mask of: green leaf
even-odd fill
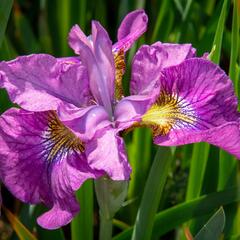
[[[12,227],[16,233],[20,240],[37,240],[37,239],[23,224],[19,221],[18,217],[11,213],[7,208],[3,207],[2,207],[5,214],[5,215],[10,223]]]
[[[129,206],[130,208],[129,210],[130,214],[131,222],[134,222],[136,215],[140,202],[142,194],[142,190],[144,186],[151,163],[151,154],[152,138],[152,134],[150,129],[139,128],[134,130],[133,135],[132,144],[128,152],[129,160],[133,170],[131,176],[131,181],[129,182],[128,199],[137,199],[134,203]]]
[[[210,213],[215,209],[221,207],[219,206],[227,205],[231,203],[236,202],[240,200],[240,188],[234,187],[226,190],[208,194],[187,202],[184,202],[175,206],[162,211],[157,214],[154,219],[154,224],[152,234],[155,237],[159,237],[180,225],[194,218],[198,217],[203,216]],[[132,227],[112,238],[115,240],[129,240],[132,233],[133,229]]]
[[[92,180],[87,180],[81,187],[77,192],[77,198],[81,207],[81,210],[79,214],[75,217],[71,223],[71,228],[72,240],[84,239],[85,240],[92,240],[93,238],[93,184]]]
[[[212,55],[211,60],[217,64],[220,62],[221,51],[222,43],[223,34],[225,27],[225,22],[227,13],[228,5],[229,0],[224,0],[221,12],[218,23],[214,39],[213,43],[213,47],[215,44],[216,48],[213,54]]]
[[[11,10],[13,4],[13,0],[1,0],[0,9],[0,48],[4,37],[7,24],[8,20]]]
[[[145,186],[143,195],[137,216],[133,231],[132,240],[147,240],[151,238],[153,225],[154,221],[154,216],[156,213],[162,194],[163,188],[165,184],[171,164],[173,157],[172,153],[170,148],[163,147],[159,147],[155,157]]]
[[[206,143],[196,143],[198,144],[194,144],[193,151],[190,168],[190,172],[189,174],[187,190],[186,199],[188,201],[197,197],[200,196],[202,188],[203,181],[209,153],[210,145]]]
[[[160,7],[157,18],[154,28],[154,29],[151,40],[153,42],[157,40],[158,33],[164,17],[167,13],[168,8],[171,3],[171,1],[167,0],[163,0],[160,6]]]
[[[211,218],[204,226],[194,238],[194,240],[203,240],[201,239],[208,240],[218,240],[223,231],[225,223],[225,216],[223,208],[221,207]]]
[[[234,84],[235,89],[237,89],[238,76],[237,73],[236,68],[238,55],[239,53],[239,21],[240,19],[238,15],[238,0],[234,0],[233,3],[234,3],[233,10],[232,26],[231,45],[231,52],[230,61],[229,72],[229,76],[232,80]],[[240,7],[240,2],[239,5]]]

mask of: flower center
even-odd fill
[[[174,94],[169,94],[163,90],[156,101],[147,112],[143,115],[142,120],[142,124],[151,127],[154,135],[165,135],[169,133],[171,129],[176,128],[174,129],[182,128],[186,126],[192,125],[196,122],[196,118],[195,114],[193,110],[188,103]]]
[[[124,51],[123,49],[122,49],[116,53],[114,54],[115,70],[115,99],[118,100],[119,100],[124,96],[122,82],[122,78],[125,71]]]
[[[49,161],[60,160],[63,156],[65,154],[69,153],[69,151],[75,151],[80,152],[80,153],[84,151],[84,143],[72,132],[65,126],[64,126],[58,118],[55,112],[51,111],[48,116],[49,120],[48,121],[48,127],[43,136],[44,138],[44,143],[45,149],[47,156],[47,160]]]

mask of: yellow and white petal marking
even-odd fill
[[[44,132],[43,135],[45,151],[45,156],[47,161],[50,161],[61,160],[63,156],[65,156],[72,151],[75,151],[81,153],[84,151],[84,143],[69,129],[61,123],[61,122],[58,118],[55,112],[51,111],[48,115],[48,124],[47,128]]]
[[[125,71],[124,51],[123,49],[122,49],[118,51],[118,52],[114,54],[115,70],[115,96],[116,100],[120,100],[124,95],[123,93],[122,78]]]
[[[157,99],[147,112],[143,115],[142,120],[142,124],[151,127],[155,136],[160,135],[165,135],[169,133],[173,129],[178,129],[185,128],[190,126],[193,127],[197,119],[196,115],[194,111],[191,107],[189,103],[187,103],[184,99],[179,97],[175,94],[169,94],[163,90]]]

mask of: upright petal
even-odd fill
[[[91,91],[97,103],[105,107],[110,115],[112,115],[112,104],[114,97],[114,81],[115,73],[114,58],[112,52],[112,46],[111,42],[107,33],[101,25],[98,22],[94,21],[92,23],[92,39],[89,39],[85,36],[83,34],[79,27],[75,27],[70,31],[69,38],[69,43],[72,48],[74,48],[75,52],[80,55],[81,60],[86,67],[88,71],[90,86]]]
[[[43,227],[51,229],[57,228],[68,223],[77,212],[79,208],[74,196],[74,191],[77,190],[84,181],[89,178],[95,178],[102,175],[100,172],[94,171],[89,167],[84,154],[84,143],[78,138],[58,120],[55,113],[51,111],[45,112],[36,112],[34,113],[17,109],[11,109],[2,115],[0,119],[0,173],[3,182],[14,195],[21,200],[28,203],[36,203],[43,202],[52,209],[39,218],[39,222]]]
[[[68,42],[71,48],[74,50],[75,54],[80,54],[81,50],[83,46],[81,45],[87,45],[85,46],[91,49],[92,47],[91,43],[88,38],[82,31],[78,25],[74,25],[69,33]]]
[[[155,137],[155,142],[160,145],[176,145],[202,141],[207,141],[221,147],[224,147],[224,138],[215,139],[218,133],[220,135],[220,129],[232,132],[232,129],[238,129],[236,133],[232,135],[233,138],[239,136],[239,114],[237,111],[237,99],[234,93],[232,82],[224,72],[216,65],[204,59],[195,58],[186,60],[181,64],[163,69],[160,81],[160,93],[158,98],[149,110],[142,117],[143,122],[153,127]],[[239,139],[232,139],[226,138],[226,147],[230,142],[234,143]],[[230,145],[228,151],[233,152]],[[228,132],[222,132],[224,136]],[[222,142],[218,141],[222,139]]]
[[[161,70],[167,67],[173,66],[181,63],[186,59],[190,58],[195,57],[195,49],[189,44],[163,44],[158,42],[150,46],[145,45],[140,48],[134,57],[132,67],[132,75],[131,79],[130,88],[131,94],[149,94],[159,81],[161,74]]]
[[[123,49],[125,51],[126,51],[131,48],[132,44],[146,31],[147,27],[148,18],[144,10],[139,9],[141,10],[136,10],[128,14],[123,20],[118,30],[118,42],[113,45],[113,51],[116,52]]]
[[[117,135],[117,131],[114,129],[104,129],[100,131],[99,130],[97,135],[92,139],[92,141],[87,144],[86,149],[86,153],[89,164],[91,168],[99,171],[103,171],[113,180],[128,180],[131,172],[131,168],[128,162],[127,157],[125,152],[125,148],[123,139]]]
[[[58,59],[46,54],[34,54],[27,56],[19,57],[13,61],[5,62],[0,62],[0,87],[6,88],[12,101],[27,110],[36,111],[55,110],[61,102],[66,102],[71,103],[77,106],[86,106],[92,98],[91,94],[89,90],[87,71],[78,58],[68,58]]]

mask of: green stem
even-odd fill
[[[115,214],[121,207],[125,198],[127,193],[128,183],[127,181],[114,181],[106,177],[103,177],[95,181],[95,190],[98,202],[99,207],[100,223],[100,234],[99,239],[102,240],[106,240],[111,239],[112,235],[112,226],[113,218]]]
[[[111,240],[112,238],[112,218],[107,218],[102,214],[100,214],[100,234],[99,239],[102,240]]]

